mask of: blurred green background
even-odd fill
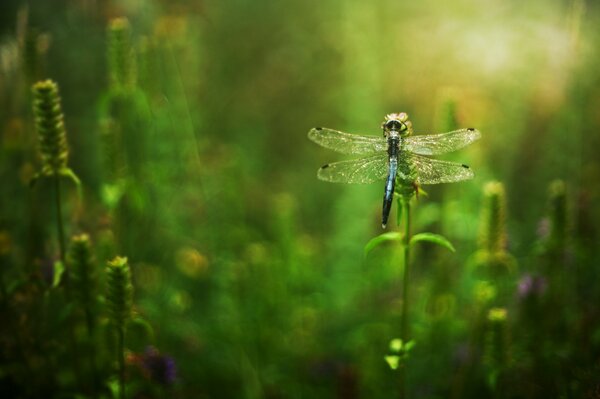
[[[600,8],[594,2],[581,0],[391,1],[249,1],[83,0],[31,1],[3,0],[0,5],[0,242],[3,294],[0,380],[5,397],[73,397],[78,392],[67,369],[47,367],[65,337],[60,326],[39,329],[35,303],[53,288],[24,289],[41,278],[57,251],[51,184],[42,182],[31,189],[27,183],[39,167],[31,106],[31,83],[49,77],[59,84],[70,151],[69,165],[82,180],[82,196],[68,183],[63,184],[66,235],[90,234],[99,271],[115,255],[128,256],[132,268],[135,312],[152,326],[153,334],[128,348],[131,357],[150,344],[174,358],[178,378],[168,392],[134,393],[135,373],[128,373],[132,397],[257,398],[385,398],[398,396],[398,373],[385,362],[391,340],[399,336],[402,264],[398,246],[391,243],[364,256],[364,245],[380,232],[382,185],[359,186],[326,184],[315,178],[319,165],[343,158],[310,142],[305,135],[314,125],[377,136],[385,113],[408,111],[417,135],[473,126],[482,132],[482,140],[446,158],[472,165],[476,179],[451,185],[430,186],[414,205],[414,232],[429,231],[445,235],[456,247],[455,254],[426,243],[412,251],[411,326],[416,344],[406,363],[409,398],[519,397],[599,398],[600,386],[600,309],[598,237],[600,180]],[[503,183],[506,197],[503,253],[510,254],[510,268],[493,274],[477,259],[486,226],[484,185],[493,180]],[[560,244],[552,242],[558,229],[556,200],[565,206]],[[116,18],[126,17],[129,25],[120,40],[110,24]],[[486,316],[491,308],[505,308],[507,317],[497,324]]]

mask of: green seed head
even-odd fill
[[[42,173],[46,175],[53,175],[58,174],[67,168],[68,152],[66,134],[61,106],[59,93],[57,84],[50,80],[46,80],[35,83],[32,88],[33,94],[33,109],[36,129],[39,141],[39,150],[42,162]]]
[[[159,83],[156,78],[160,72],[159,71],[159,66],[157,60],[157,43],[149,37],[142,37],[138,44],[139,51],[137,67],[138,84],[150,94],[158,92]]]
[[[132,304],[133,288],[131,281],[131,276],[127,258],[116,256],[113,260],[108,262],[107,269],[107,275],[108,291],[106,297],[110,315],[113,322],[118,328],[122,328],[126,320],[130,317]]]
[[[504,308],[493,308],[489,310],[488,315],[488,320],[493,323],[505,323],[507,319],[507,310]]]
[[[70,249],[68,255],[68,264],[72,278],[75,293],[84,307],[88,307],[92,304],[95,297],[96,283],[97,279],[92,258],[91,244],[87,233],[72,237]]]
[[[113,88],[122,89],[131,86],[134,82],[134,60],[132,52],[131,39],[131,28],[127,18],[116,18],[110,21],[108,28],[108,64],[110,84]]]
[[[484,201],[482,213],[482,220],[480,234],[480,244],[482,248],[492,253],[504,251],[506,247],[506,197],[503,184],[499,182],[488,182],[484,188]]]

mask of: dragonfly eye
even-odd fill
[[[400,131],[403,125],[400,121],[396,120],[390,120],[385,123],[384,127],[386,131]]]

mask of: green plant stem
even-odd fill
[[[63,279],[65,287],[65,294],[67,302],[71,302],[71,296],[69,284],[69,274],[66,265],[66,260],[64,226],[62,220],[61,191],[60,176],[57,172],[54,176],[55,196],[58,239],[59,245],[59,257],[64,269],[63,274]],[[73,354],[73,361],[74,373],[80,386],[83,386],[83,380],[81,376],[81,370],[79,356],[79,352],[74,327],[72,324],[72,319],[69,315],[69,321],[71,324],[71,328],[69,330],[71,345],[71,349]]]
[[[410,237],[411,225],[410,202],[410,198],[402,197],[399,202],[400,202],[402,209],[402,214],[404,217],[404,225],[405,231],[403,239],[403,260],[404,264],[403,277],[402,307],[401,326],[401,339],[404,345],[409,341],[409,297],[408,293],[409,289],[410,265]],[[406,388],[406,364],[403,364],[399,371],[400,371],[400,398],[403,399],[407,397]]]
[[[57,174],[54,175],[55,189],[56,212],[57,222],[57,226],[59,246],[59,256],[61,261],[65,266],[65,250],[64,227],[62,221],[61,197],[60,188],[60,176]]]
[[[98,385],[97,378],[97,371],[95,353],[95,348],[93,344],[94,340],[94,329],[93,316],[88,307],[85,310],[86,323],[88,335],[89,342],[90,342],[89,352],[90,370],[91,368],[92,378],[91,382],[92,384],[92,397],[95,398],[97,397],[97,389]]]
[[[119,325],[118,332],[118,349],[117,347],[118,355],[119,379],[120,392],[119,395],[120,399],[125,399],[125,363],[124,340],[124,327]]]

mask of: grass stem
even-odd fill
[[[62,220],[61,196],[60,183],[60,178],[59,174],[54,174],[55,196],[56,208],[57,228],[59,247],[59,256],[61,261],[65,266],[65,247],[64,228]]]
[[[401,326],[401,339],[403,344],[406,344],[409,340],[409,299],[410,259],[410,238],[411,224],[410,201],[410,197],[402,196],[399,201],[402,208],[402,214],[404,217],[404,228],[405,230],[403,240],[403,260],[404,264],[403,277],[402,307]],[[400,398],[403,399],[407,398],[406,385],[406,364],[403,364],[400,369]]]
[[[119,399],[125,399],[125,361],[124,338],[124,327],[119,327],[118,330],[118,341],[117,345],[118,345],[117,349],[118,353],[119,381]]]

